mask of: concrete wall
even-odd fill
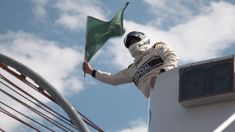
[[[151,90],[149,106],[150,106],[150,111],[149,132],[222,132],[235,132],[235,125],[233,122],[235,119],[235,101],[230,101],[219,103],[210,104],[192,108],[186,108],[181,105],[178,101],[179,79],[178,68],[177,68],[163,74],[157,78],[155,88]]]

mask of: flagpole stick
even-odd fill
[[[83,64],[84,74],[84,79],[86,76],[86,74],[84,65]],[[84,59],[84,63],[86,61],[85,57]]]

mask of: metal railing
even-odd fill
[[[22,64],[4,55],[0,54],[0,69],[1,67],[0,76],[0,93],[16,103],[26,110],[31,111],[30,114],[22,112],[18,107],[12,106],[1,100],[0,101],[0,112],[32,129],[36,131],[40,131],[45,130],[50,131],[54,131],[58,130],[63,131],[72,131],[89,132],[87,125],[99,132],[103,132],[103,130],[96,125],[83,115],[70,104],[56,89],[45,80],[33,71]],[[53,103],[51,103],[55,105],[50,106],[46,103],[40,100],[42,97]],[[68,117],[59,112],[58,108],[62,108]],[[34,94],[37,94],[37,96],[33,95],[32,91],[34,91]],[[4,131],[1,127],[0,125],[0,131]],[[44,121],[38,121],[39,118]]]

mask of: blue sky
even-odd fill
[[[0,52],[22,62],[40,74],[68,98],[71,103],[82,113],[101,127],[110,132],[134,132],[146,130],[148,119],[148,101],[136,87],[132,84],[116,86],[112,86],[99,82],[88,76],[84,79],[81,68],[84,56],[86,16],[90,15],[106,21],[110,20],[115,14],[124,4],[125,0],[116,1],[106,0],[22,0],[18,1],[8,0],[1,0],[0,5],[0,14],[1,18],[0,27]],[[167,0],[129,0],[130,3],[124,14],[124,25],[126,32],[137,30],[145,32],[150,38],[152,43],[159,41],[165,42],[175,49],[180,58],[180,65],[201,60],[234,54],[235,50],[235,39],[234,35],[235,31],[235,0],[229,0],[222,1],[218,0],[179,0],[175,1]],[[91,63],[94,68],[109,72],[116,72],[126,67],[132,62],[132,58],[123,45],[123,36],[109,40],[96,55],[92,60]],[[9,130],[16,126],[8,125]],[[0,121],[0,127],[3,122]]]

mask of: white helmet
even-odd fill
[[[133,32],[129,32],[124,39],[124,43],[126,48],[128,48],[129,51],[134,58],[136,58],[140,55],[150,47],[150,40],[144,33],[136,31],[131,31]]]
[[[141,41],[142,41],[143,44],[149,44],[150,42],[150,40],[144,33],[136,31],[131,31],[133,32],[129,32],[124,39],[124,43],[126,48],[129,48],[131,44],[132,45],[134,43]]]

